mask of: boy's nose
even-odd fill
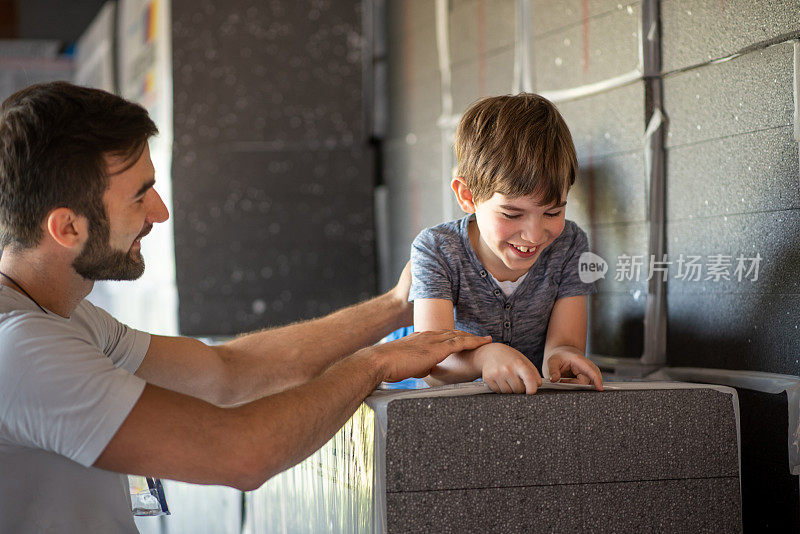
[[[521,235],[522,239],[529,243],[534,244],[540,244],[544,240],[544,236],[545,232],[543,226],[537,224],[530,226],[523,230]]]

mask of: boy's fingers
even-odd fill
[[[513,393],[524,393],[526,390],[526,385],[520,377],[516,376],[510,376],[505,379]]]
[[[578,362],[574,362],[573,365],[577,368],[575,373],[577,377],[581,374],[585,375],[589,381],[585,383],[592,383],[598,391],[602,391],[603,387],[602,375],[601,373],[594,363],[588,360]]]
[[[591,383],[591,381],[590,377],[586,375],[581,373],[582,374],[578,374],[576,378],[576,382],[580,384],[587,385]]]
[[[541,385],[541,378],[533,373],[529,372],[524,374],[523,378],[525,385],[525,394],[532,394],[536,393],[538,389]]]
[[[551,358],[548,362],[548,372],[551,382],[557,382],[561,379],[561,375],[558,364],[555,359],[556,358]]]

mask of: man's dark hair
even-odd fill
[[[100,229],[107,218],[102,198],[109,184],[106,156],[122,157],[130,166],[135,163],[150,137],[157,134],[157,128],[144,108],[105,91],[76,86],[66,82],[53,82],[33,85],[10,96],[0,107],[0,250],[8,246],[22,249],[36,247],[42,238],[42,222],[49,212],[60,207],[66,207],[89,220],[90,232]]]

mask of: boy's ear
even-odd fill
[[[45,230],[56,243],[66,248],[72,248],[76,246],[82,247],[84,242],[88,239],[88,220],[85,216],[80,216],[70,209],[65,207],[61,207],[53,210],[49,213],[45,222]]]
[[[458,203],[464,212],[469,213],[476,213],[475,204],[472,193],[464,181],[463,177],[457,176],[451,181],[451,187],[455,194]]]

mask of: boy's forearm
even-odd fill
[[[476,349],[452,354],[440,364],[433,368],[431,374],[424,379],[429,386],[433,387],[452,383],[471,382],[482,376],[482,366],[483,362],[480,355],[480,351]]]

